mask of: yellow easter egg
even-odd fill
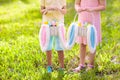
[[[78,21],[78,26],[81,27],[81,23],[79,22]]]
[[[48,24],[47,20],[45,23],[44,21],[44,24]]]
[[[58,25],[58,22],[56,22],[56,25]]]

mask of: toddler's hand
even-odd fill
[[[88,10],[85,8],[79,8],[77,12],[80,12],[78,13]]]
[[[48,9],[43,9],[42,12],[42,14],[46,15],[48,11],[46,10]]]
[[[86,8],[86,11],[89,12],[94,12],[94,9],[92,8]]]
[[[46,9],[45,11],[46,12],[42,13],[46,15],[48,11]]]
[[[47,10],[51,10],[52,11],[58,9],[54,7],[48,7]]]
[[[63,9],[56,7],[55,10],[60,11]]]

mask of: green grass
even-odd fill
[[[40,5],[39,0],[29,1],[31,0],[0,0],[0,80],[51,80],[102,80],[120,80],[120,35],[119,37],[120,31],[120,24],[119,26],[120,20],[120,16],[119,9],[120,5],[119,4],[120,0],[108,0],[107,4],[107,8],[106,11],[102,12],[102,42],[97,48],[97,52],[95,62],[95,69],[92,70],[88,72],[84,71],[80,73],[73,73],[72,74],[71,69],[76,67],[78,65],[79,59],[78,54],[79,56],[79,45],[76,44],[71,51],[65,51],[65,73],[64,77],[61,78],[58,73],[59,64],[58,63],[58,57],[57,53],[53,50],[53,65],[54,71],[51,75],[46,72],[46,64],[47,64],[46,60],[46,56],[45,54],[41,52],[39,44],[38,35],[40,27],[41,22]],[[70,0],[72,1],[67,1],[68,3],[68,12],[65,16],[65,23],[67,29],[69,25],[73,20],[75,14],[74,5],[74,0]]]

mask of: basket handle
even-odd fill
[[[88,12],[89,13],[91,14],[92,18],[92,23],[93,25],[95,21],[95,17],[93,12]],[[76,21],[78,14],[77,12],[74,17],[74,18],[73,22],[77,22]],[[79,13],[86,12],[88,11],[86,11],[83,11]]]

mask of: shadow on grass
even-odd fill
[[[9,4],[13,2],[17,1],[19,0],[0,0],[0,6],[5,4]],[[28,4],[30,1],[31,0],[21,0],[22,2]]]
[[[52,79],[52,74],[50,73],[45,72],[42,76],[41,80],[52,80],[51,77]]]
[[[29,3],[30,0],[20,0],[25,3]]]
[[[81,79],[84,80],[97,80],[96,75],[94,70],[92,70],[88,71],[80,72]]]
[[[60,71],[59,69],[57,77],[52,77],[52,74],[54,74],[52,71],[52,73],[48,73],[47,71],[44,72],[46,73],[42,74],[41,80],[63,80],[64,75],[64,71]],[[55,75],[53,75],[53,76],[54,76]]]
[[[64,71],[60,71],[59,69],[58,73],[57,80],[63,80],[64,75]]]
[[[4,4],[8,4],[13,2],[17,0],[0,0],[0,5]]]

